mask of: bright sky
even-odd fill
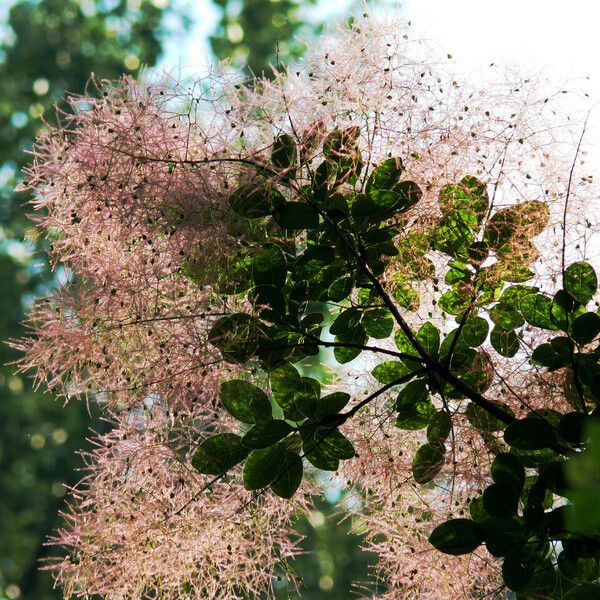
[[[589,0],[572,0],[568,2],[555,0],[404,0],[403,15],[414,23],[415,30],[452,54],[457,65],[470,71],[474,77],[490,63],[520,67],[525,74],[544,73],[558,86],[576,87],[589,93],[592,101],[600,101],[600,36],[598,30],[600,19],[600,5]],[[600,105],[592,113],[588,141],[594,140],[600,147]]]
[[[590,0],[463,0],[404,0],[400,2],[379,0],[375,5],[392,7],[399,6],[402,16],[413,23],[413,31],[454,56],[454,67],[476,78],[490,62],[502,65],[519,67],[526,73],[544,73],[553,79],[557,87],[569,84],[569,88],[582,87],[595,101],[600,101],[600,5]],[[169,40],[162,64],[166,67],[184,66],[200,72],[212,60],[206,39],[218,21],[219,13],[210,0],[197,0],[191,4],[195,7],[195,26],[187,40]],[[345,15],[351,0],[320,0],[318,7],[306,10],[303,15],[333,23],[337,15]],[[598,163],[600,167],[600,105],[592,114],[588,140],[598,146]]]

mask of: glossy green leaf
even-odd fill
[[[316,429],[309,438],[311,445],[306,440],[305,447],[311,452],[318,448],[320,452],[332,458],[341,459],[349,459],[355,456],[355,450],[353,445],[349,439],[345,436],[336,428],[326,425]]]
[[[242,437],[231,433],[220,433],[203,440],[195,452],[192,459],[192,466],[201,473],[211,475],[222,475],[246,458],[250,451],[242,442]]]
[[[258,351],[261,341],[265,339],[264,328],[256,318],[244,313],[236,313],[219,318],[208,333],[208,341],[221,351],[224,357],[235,362],[245,362]]]
[[[371,373],[376,380],[383,384],[389,384],[405,376],[414,371],[419,367],[410,365],[403,361],[384,361],[375,367]]]
[[[340,302],[346,299],[351,293],[354,288],[354,279],[349,276],[344,276],[333,281],[328,288],[328,298],[335,302]]]
[[[524,533],[522,527],[516,518],[501,518],[491,517],[480,522],[479,525],[483,535],[483,539],[489,552],[495,557],[501,557],[506,556],[520,547],[524,540]]]
[[[572,324],[572,338],[579,344],[586,345],[595,339],[600,333],[600,317],[597,313],[587,312],[577,317]]]
[[[446,217],[450,216],[455,220],[459,220],[460,223],[471,228],[477,228],[487,213],[489,202],[485,184],[481,182],[472,176],[466,176],[457,184],[448,184],[441,189],[439,196],[439,202],[441,211]]]
[[[522,314],[525,320],[531,325],[550,330],[556,330],[556,326],[551,318],[551,310],[552,300],[548,297],[544,295],[535,293],[537,294],[528,294],[523,297],[521,301],[520,308]]]
[[[438,303],[441,310],[451,315],[458,315],[467,309],[470,304],[470,299],[467,294],[462,293],[455,289],[450,289],[441,296]]]
[[[276,223],[281,227],[288,230],[294,230],[315,229],[319,227],[319,214],[312,206],[305,202],[286,202],[273,211],[273,217]]]
[[[229,204],[233,211],[243,217],[250,219],[260,218],[270,215],[276,207],[284,203],[285,200],[283,196],[274,186],[261,182],[262,183],[244,185],[236,189],[229,198]]]
[[[489,324],[484,318],[477,316],[472,316],[467,318],[463,327],[461,335],[462,340],[468,345],[473,348],[475,348],[483,344],[487,338],[489,328]]]
[[[394,325],[394,321],[388,309],[386,308],[381,308],[379,309],[372,309],[364,312],[361,323],[369,337],[377,339],[384,339],[390,336],[393,330]]]
[[[289,500],[294,494],[300,485],[303,475],[303,465],[300,456],[296,453],[286,450],[278,467],[278,473],[276,478],[271,485],[271,490],[278,496]]]
[[[443,444],[439,442],[428,442],[420,447],[416,452],[413,458],[412,469],[413,476],[416,482],[420,484],[424,484],[432,480],[441,470],[445,461],[445,448]]]
[[[525,482],[525,471],[521,461],[515,454],[504,452],[498,454],[492,463],[491,470],[492,477],[495,483],[511,486],[519,495]]]
[[[474,403],[470,402],[465,412],[465,415],[471,424],[479,431],[488,432],[500,431],[504,429],[506,424],[492,415],[486,410],[478,406]],[[500,409],[506,412],[507,416],[515,416],[511,408],[500,402],[494,400],[490,401]]]
[[[455,555],[460,555],[467,554],[474,551],[483,541],[483,539],[477,523],[469,519],[460,518],[449,520],[436,527],[429,536],[429,542],[438,550],[446,554]]]
[[[452,429],[452,420],[449,413],[444,410],[440,410],[431,416],[427,428],[427,438],[429,442],[442,442],[446,440]]]
[[[565,269],[564,278],[564,287],[566,292],[583,305],[586,305],[592,298],[596,292],[598,283],[597,276],[593,267],[589,263],[581,261],[571,264]]]
[[[320,417],[334,415],[338,413],[347,405],[351,398],[350,394],[343,392],[334,392],[320,398],[317,405],[315,416]]]
[[[283,444],[278,444],[264,449],[258,449],[251,452],[248,457],[244,466],[243,473],[243,479],[244,487],[249,490],[255,490],[264,488],[268,486],[277,478],[280,473],[279,469],[281,465],[286,459],[286,454],[287,450]]]
[[[362,350],[360,347],[353,347],[356,346],[364,346],[368,340],[367,334],[361,324],[359,324],[351,328],[346,329],[335,337],[335,343],[349,344],[349,347],[344,347],[338,346],[334,348],[334,356],[337,362],[344,364],[358,357]]]
[[[275,166],[286,169],[295,167],[298,162],[297,147],[294,139],[289,134],[282,134],[276,138],[272,148],[271,159]]]
[[[484,490],[483,497],[483,504],[486,511],[491,517],[500,518],[505,518],[515,516],[517,512],[519,497],[519,492],[511,485],[504,483],[493,483]]]
[[[315,388],[314,382],[307,378],[302,378],[295,367],[289,363],[285,363],[271,372],[270,381],[273,396],[278,405],[283,409],[286,417],[292,420],[299,421],[312,416],[315,412],[318,400],[318,392]]]
[[[506,331],[518,328],[524,324],[524,320],[520,313],[509,303],[499,302],[490,309],[489,314],[491,319],[495,324],[498,329],[506,330]]]
[[[258,285],[272,285],[276,287],[282,287],[286,281],[287,273],[287,261],[281,249],[276,244],[269,244],[255,256],[252,265],[252,273],[254,281]]]
[[[534,364],[546,367],[550,370],[554,370],[567,365],[571,362],[569,354],[566,355],[557,353],[550,343],[544,343],[535,348],[532,354],[531,359],[532,364]]]
[[[380,193],[384,193],[392,189],[399,181],[404,169],[401,158],[389,158],[382,161],[372,172],[367,180],[365,192],[373,197]]]
[[[499,328],[496,325],[493,329],[490,335],[490,341],[493,348],[501,355],[509,358],[515,356],[519,349],[519,341],[515,332],[511,330],[507,331]]]
[[[525,417],[527,418],[517,420],[508,425],[504,433],[504,439],[507,444],[518,449],[525,450],[537,450],[552,447],[556,442],[556,433],[549,423],[544,419],[533,417]]]
[[[362,315],[361,311],[353,307],[344,310],[338,315],[329,329],[331,334],[336,335],[351,333],[351,330],[357,327],[361,319]]]
[[[280,441],[293,431],[293,427],[283,420],[272,420],[254,424],[246,433],[242,439],[244,445],[253,449],[259,449],[268,447]]]
[[[434,325],[429,322],[426,322],[420,327],[415,336],[417,340],[425,350],[429,356],[436,358],[439,351],[440,345],[440,332]]]
[[[268,397],[260,388],[246,381],[240,380],[233,380],[221,383],[220,392],[221,402],[223,406],[230,414],[243,423],[258,423],[262,421],[267,421],[272,419],[272,410],[271,403]]]

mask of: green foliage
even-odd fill
[[[469,519],[464,519],[452,519],[436,527],[432,532],[429,538],[430,543],[438,550],[447,554],[458,555],[466,554],[472,552],[482,543],[483,539],[479,528],[475,522]]]
[[[193,456],[192,463],[195,469],[202,473],[213,475],[221,475],[225,473],[248,456],[250,450],[243,444],[241,436],[230,433],[221,433],[212,436],[204,440],[199,446]]]

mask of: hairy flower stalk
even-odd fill
[[[339,473],[358,497],[367,530],[366,546],[380,556],[375,575],[385,583],[384,598],[487,598],[516,583],[500,574],[504,549],[494,547],[474,508],[510,446],[512,423],[580,410],[586,417],[594,391],[587,369],[591,359],[578,357],[587,343],[571,326],[595,293],[587,241],[594,226],[580,210],[594,196],[589,177],[569,178],[575,137],[555,117],[561,105],[541,82],[496,74],[481,88],[466,84],[397,22],[364,18],[324,39],[320,48],[282,75],[245,86],[222,77],[193,83],[101,83],[90,96],[70,98],[71,111],[39,140],[26,185],[35,190],[36,219],[50,240],[52,260],[65,271],[67,283],[32,309],[32,336],[16,345],[25,351],[22,369],[35,369],[38,381],[63,398],[79,396],[101,404],[110,414],[110,432],[96,437],[83,480],[74,489],[63,527],[51,541],[68,553],[50,566],[68,595],[114,598],[239,598],[271,592],[272,579],[297,552],[289,521],[294,511],[304,509],[315,486],[303,473],[306,465]],[[457,547],[435,537],[449,518],[468,530],[474,543]],[[566,274],[559,246],[566,213],[570,220],[563,253],[580,265]],[[334,371],[333,384],[319,381],[310,367],[315,362]],[[561,454],[566,440],[552,438],[545,450]],[[578,344],[549,342],[559,329]],[[443,561],[434,546],[457,556]],[[539,464],[530,455],[521,459],[530,469]]]

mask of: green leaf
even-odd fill
[[[600,577],[600,571],[597,558],[581,556],[576,553],[565,550],[563,550],[558,557],[557,565],[560,573],[568,579],[580,583],[587,583],[595,581]]]
[[[305,202],[286,202],[273,211],[273,217],[276,223],[281,227],[288,230],[293,230],[316,229],[319,227],[319,214],[312,206]]]
[[[479,522],[479,527],[483,534],[483,539],[489,552],[495,557],[501,557],[506,556],[520,547],[524,540],[524,536],[522,527],[516,518],[489,518]]]
[[[528,201],[496,211],[487,224],[484,234],[484,241],[495,248],[499,248],[511,241],[512,237],[532,237],[542,232],[547,225],[549,218],[549,208],[547,203],[538,201]]]
[[[354,288],[355,283],[353,278],[349,276],[344,276],[333,281],[328,289],[328,298],[335,302],[340,302],[346,299],[351,293]]]
[[[515,516],[517,512],[519,497],[519,493],[511,485],[503,483],[493,483],[485,489],[483,496],[483,504],[486,511],[491,517],[504,518]]]
[[[222,475],[246,458],[250,451],[242,442],[242,437],[231,433],[221,433],[212,436],[204,440],[199,446],[195,452],[192,459],[192,466],[201,473],[211,475]]]
[[[503,562],[502,569],[502,577],[505,584],[511,591],[518,591],[524,588],[531,579],[532,577],[532,572],[531,565],[523,562],[519,553],[514,553],[506,556]]]
[[[581,261],[570,265],[566,269],[564,275],[564,287],[566,292],[583,305],[586,305],[592,298],[596,292],[598,283],[597,276],[593,267],[589,263]]]
[[[420,447],[414,455],[412,466],[412,471],[415,481],[420,484],[424,484],[432,480],[441,470],[445,461],[445,448],[443,444],[439,442],[428,442]]]
[[[399,181],[404,169],[401,158],[389,158],[382,161],[374,170],[370,175],[367,181],[365,190],[368,195],[375,196],[379,193],[383,193],[392,189]]]
[[[492,464],[491,469],[491,474],[495,483],[499,484],[510,485],[518,494],[522,491],[525,480],[525,471],[522,462],[518,457],[511,453],[504,452],[497,455]]]
[[[432,323],[426,322],[418,330],[415,337],[423,347],[429,356],[436,358],[439,351],[440,345],[440,332]]]
[[[419,357],[419,355],[412,343],[406,335],[402,330],[403,329],[398,329],[395,334],[394,338],[396,346],[400,352],[407,354],[414,355],[415,357]]]
[[[268,447],[280,441],[293,431],[293,427],[283,420],[273,420],[264,422],[257,423],[248,430],[242,439],[245,446],[254,449],[259,449]]]
[[[309,438],[311,444],[305,443],[306,448],[311,452],[317,449],[322,453],[332,458],[339,459],[349,459],[355,456],[356,453],[352,442],[337,429],[330,426],[323,426],[315,429]]]
[[[337,471],[339,467],[339,458],[333,457],[325,453],[321,447],[315,447],[311,439],[304,442],[303,448],[303,452],[307,460],[316,468],[326,471]]]
[[[314,381],[307,378],[301,378],[296,368],[289,363],[285,363],[271,372],[270,381],[273,396],[278,405],[283,409],[286,417],[292,420],[299,421],[312,416],[315,412],[318,400],[318,393],[314,385]]]
[[[294,167],[297,165],[298,160],[296,144],[293,138],[287,134],[282,134],[276,138],[272,148],[271,159],[275,166],[286,169]]]
[[[294,494],[300,485],[303,475],[303,465],[300,456],[296,453],[286,450],[281,463],[278,467],[278,475],[271,485],[271,490],[278,496],[289,500]]]
[[[219,318],[208,333],[208,341],[221,351],[226,359],[236,362],[244,363],[258,351],[260,344],[265,338],[262,325],[255,317],[244,313],[236,313]]]
[[[513,330],[508,331],[501,329],[496,326],[493,329],[490,336],[490,341],[493,348],[501,355],[507,357],[513,357],[519,351],[519,341],[516,334]]]
[[[485,184],[479,181],[474,176],[466,176],[457,184],[449,184],[445,186],[440,190],[439,199],[440,208],[445,217],[450,217],[473,229],[477,228],[487,213],[489,203]]]
[[[589,343],[595,339],[600,332],[600,317],[597,313],[588,312],[577,317],[572,324],[572,335],[574,340],[579,344],[584,345]]]
[[[318,418],[337,414],[347,405],[351,398],[351,396],[344,392],[335,392],[319,398],[315,415]]]
[[[362,313],[356,308],[352,307],[344,310],[338,315],[329,329],[330,333],[334,335],[347,334],[352,330],[357,327],[361,319]]]
[[[490,309],[489,314],[491,319],[495,324],[497,328],[507,331],[521,327],[524,323],[524,319],[510,303],[499,302]]]
[[[532,364],[540,365],[546,367],[550,370],[554,370],[570,364],[570,356],[568,355],[560,354],[556,352],[551,343],[544,343],[535,348],[532,354],[531,359]]]
[[[278,287],[283,287],[287,277],[287,262],[281,249],[276,244],[269,244],[255,256],[252,265],[252,274],[256,285],[272,285]]]
[[[399,393],[396,400],[395,405],[396,410],[402,410],[413,406],[419,403],[429,402],[429,392],[428,392],[425,379],[417,379],[405,384],[401,391]]]
[[[285,299],[280,287],[272,285],[259,285],[251,289],[248,294],[248,299],[256,309],[262,318],[272,321],[278,321],[285,313]]]
[[[446,521],[434,529],[429,537],[429,542],[438,550],[446,554],[455,555],[460,555],[467,554],[474,551],[483,541],[483,539],[477,523],[469,519],[460,518]]]
[[[452,428],[452,420],[449,413],[445,410],[441,410],[432,415],[427,426],[427,438],[429,442],[442,442],[446,440]]]
[[[287,450],[283,444],[277,444],[268,448],[255,450],[250,453],[243,468],[243,479],[244,487],[249,490],[255,490],[264,488],[270,485],[276,478],[279,474],[280,465],[286,460],[286,454]]]
[[[230,414],[243,423],[258,423],[262,421],[268,421],[272,419],[272,409],[270,401],[265,393],[256,386],[248,382],[241,380],[231,380],[221,384],[220,392],[221,402],[223,406]]]
[[[373,369],[371,373],[376,380],[383,384],[389,384],[398,379],[407,375],[416,369],[416,366],[409,365],[405,362],[401,361],[383,361]]]
[[[556,435],[554,430],[548,422],[544,419],[533,417],[526,417],[526,418],[515,421],[508,425],[504,433],[504,439],[507,444],[521,450],[536,450],[552,447],[556,442]]]
[[[464,342],[470,347],[475,348],[483,344],[487,338],[489,327],[488,323],[484,318],[477,316],[472,316],[467,318],[463,327],[461,337]]]
[[[470,304],[470,299],[468,295],[460,292],[456,289],[451,289],[442,294],[439,300],[439,307],[445,312],[452,315],[458,315],[467,309]]]
[[[388,309],[384,308],[367,310],[363,315],[361,323],[369,337],[377,339],[384,339],[390,336],[393,330],[394,321]]]
[[[285,201],[283,195],[273,186],[264,182],[240,186],[235,190],[229,198],[229,204],[232,210],[239,215],[246,218],[251,219],[264,217],[270,215],[274,209]]]
[[[363,327],[359,324],[352,328],[346,330],[342,333],[336,336],[335,341],[337,343],[343,343],[361,346],[365,345],[367,341],[367,335]],[[362,352],[362,348],[336,346],[334,349],[334,357],[340,364],[344,364],[353,360]]]
[[[524,295],[521,301],[520,308],[522,314],[528,324],[541,328],[551,330],[556,330],[557,328],[551,318],[551,311],[552,301],[549,297],[537,293]]]
[[[465,412],[465,415],[469,421],[478,431],[489,432],[501,431],[505,428],[506,424],[492,415],[486,410],[478,406],[472,402],[470,402]],[[509,416],[515,416],[511,408],[500,402],[492,400],[491,402],[506,413]]]
[[[566,414],[561,418],[558,429],[559,434],[572,444],[580,444],[583,440],[583,436],[586,426],[589,421],[590,417],[584,413],[578,412],[571,412]]]

